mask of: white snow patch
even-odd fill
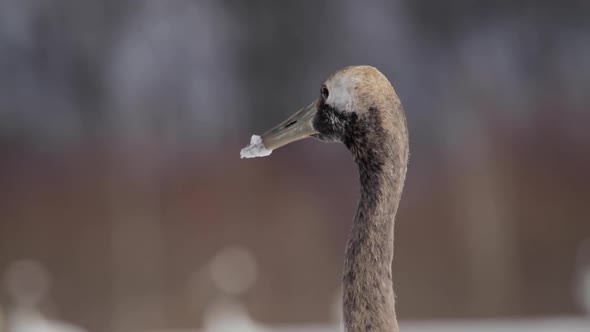
[[[260,136],[256,135],[252,135],[249,145],[240,151],[240,158],[244,158],[265,157],[271,154],[272,150],[267,149],[264,145]]]

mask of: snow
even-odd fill
[[[240,151],[240,158],[244,158],[265,157],[271,154],[272,150],[267,149],[264,145],[260,136],[256,135],[252,135],[249,145]]]
[[[578,317],[547,317],[538,319],[524,320],[470,320],[419,321],[400,321],[400,330],[404,332],[525,332],[585,332],[590,331],[590,320]],[[155,330],[149,332],[207,332],[211,331],[238,332],[250,331],[279,332],[340,332],[344,329],[336,323],[283,326],[273,326],[263,325],[245,316],[246,312],[228,312],[229,315],[243,315],[236,317],[215,317],[223,320],[224,325],[216,329],[211,329]],[[230,320],[236,325],[229,326],[226,320]]]

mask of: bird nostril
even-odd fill
[[[298,122],[296,121],[298,120],[295,120],[290,122],[285,125],[285,128],[288,128]]]

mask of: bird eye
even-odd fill
[[[329,94],[329,92],[328,88],[324,85],[323,87],[322,85],[321,92],[321,97],[324,101],[328,98]]]

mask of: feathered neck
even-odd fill
[[[391,265],[393,260],[394,222],[402,191],[407,165],[407,135],[400,137],[383,128],[379,114],[376,110],[369,110],[362,122],[357,126],[350,129],[350,139],[344,142],[352,152],[358,167],[360,177],[361,195],[351,234],[346,247],[343,281],[343,298],[345,326],[348,332],[373,331],[398,331],[396,316]],[[401,125],[405,131],[405,120]]]

